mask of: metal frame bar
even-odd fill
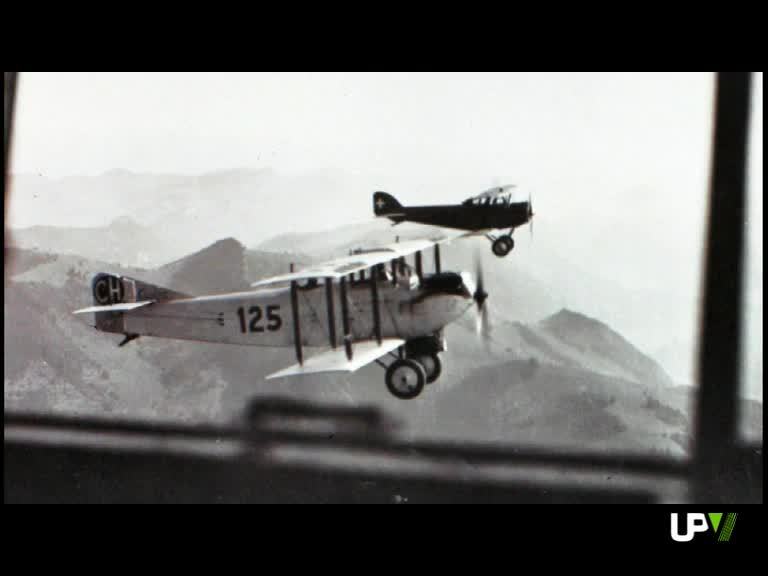
[[[733,468],[734,449],[738,443],[739,394],[741,353],[741,326],[744,314],[742,289],[744,262],[744,223],[746,199],[746,177],[751,87],[751,72],[720,72],[716,77],[715,112],[706,255],[704,276],[705,280],[699,350],[699,386],[694,417],[694,457],[695,499],[700,502],[710,502],[715,498],[723,498],[726,491],[721,477],[721,470]]]
[[[17,82],[17,72],[4,72],[4,180],[4,253],[5,257],[4,274],[4,278],[8,267],[8,251],[9,241],[7,223],[9,201],[9,186],[8,178],[10,173],[9,164],[9,151],[11,148],[15,115],[15,105]]]

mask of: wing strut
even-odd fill
[[[378,280],[376,270],[376,268],[371,268],[371,273],[370,278],[372,302],[374,332],[377,341],[380,345],[382,341],[382,334],[380,316],[380,311],[378,287]]]
[[[351,361],[353,356],[350,330],[349,311],[348,307],[346,278],[342,277],[340,280],[340,293],[342,313],[342,318],[343,338],[346,355],[349,361]]]
[[[330,343],[334,350],[337,346],[336,327],[334,303],[333,296],[334,296],[333,289],[333,279],[329,277],[325,279],[326,292],[327,308],[328,323]]]
[[[440,245],[436,243],[434,246],[434,263],[435,273],[440,273],[441,271],[440,252]]]
[[[422,255],[420,250],[415,253],[415,269],[417,277],[421,284],[423,278]]]
[[[290,286],[290,293],[293,321],[295,348],[298,365],[303,365],[303,352],[301,339],[301,335],[297,288],[297,282],[293,279]]]

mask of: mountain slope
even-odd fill
[[[212,294],[243,290],[247,288],[246,273],[245,249],[243,245],[233,238],[226,238],[183,258],[157,268],[157,273],[167,278],[162,281],[173,289],[190,294]]]
[[[668,386],[673,386],[673,382],[658,363],[641,352],[619,334],[603,323],[587,316],[564,309],[557,313],[543,320],[536,325],[539,333],[558,343],[578,352],[582,360],[582,366],[595,372],[611,374],[636,382],[657,383]]]

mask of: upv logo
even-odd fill
[[[722,522],[724,513],[692,513],[684,514],[686,521],[685,532],[680,533],[680,519],[678,513],[671,513],[670,530],[671,537],[674,541],[681,542],[687,542],[692,540],[697,532],[707,532],[711,527],[718,541],[729,541],[737,518],[737,513],[727,513],[724,522]]]

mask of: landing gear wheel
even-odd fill
[[[442,364],[438,354],[431,354],[433,355],[419,356],[413,359],[423,366],[426,374],[426,383],[430,384],[436,381],[442,373]]]
[[[391,394],[400,399],[411,399],[417,397],[422,391],[426,381],[426,373],[424,367],[419,363],[411,359],[398,359],[389,366],[386,373],[386,384]]]
[[[493,253],[497,256],[502,257],[506,256],[514,247],[514,241],[512,237],[507,235],[508,236],[502,236],[498,238],[494,241],[492,245],[492,249]]]

